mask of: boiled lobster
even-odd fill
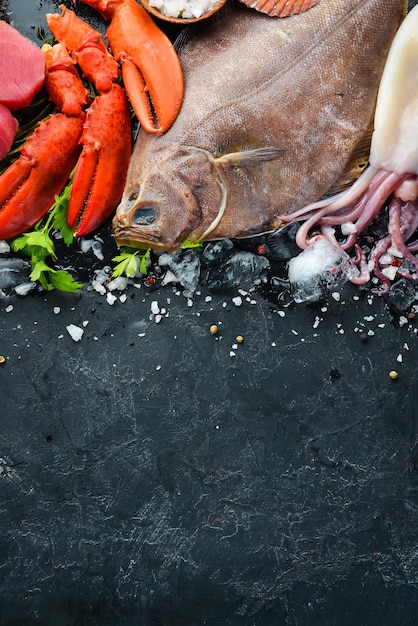
[[[131,135],[130,114],[125,92],[117,82],[120,73],[118,64],[108,52],[99,33],[69,10],[65,9],[62,15],[47,16],[48,21],[59,24],[62,31],[55,36],[62,42],[53,47],[44,46],[47,69],[46,87],[50,98],[60,111],[41,123],[20,151],[20,157],[0,176],[0,239],[7,239],[22,233],[41,219],[53,204],[55,196],[62,191],[76,162],[67,221],[72,228],[78,220],[76,236],[86,235],[106,220],[114,209],[122,193],[131,151]],[[92,103],[77,73],[76,64],[93,83],[99,94]]]
[[[47,63],[46,85],[49,96],[59,111],[40,124],[34,133],[20,150],[20,157],[0,177],[0,239],[9,239],[27,230],[43,217],[53,204],[55,196],[61,193],[75,165],[67,221],[77,236],[87,235],[104,222],[116,207],[124,187],[131,151],[131,119],[126,93],[120,85],[121,67],[125,88],[141,126],[150,133],[161,134],[169,128],[178,114],[182,101],[184,88],[182,70],[176,53],[170,41],[135,0],[83,0],[87,4],[98,10],[104,18],[111,21],[107,31],[107,37],[114,56],[110,54],[100,34],[63,5],[59,6],[62,14],[48,14],[46,18],[49,27],[58,42],[53,48],[44,46]],[[94,99],[88,96],[75,67],[93,84],[98,94]]]
[[[75,66],[65,49],[57,44],[57,48],[45,50],[48,74],[47,83],[51,99],[61,111],[51,116],[39,124],[34,133],[20,150],[20,157],[0,176],[0,239],[7,239],[20,234],[32,226],[43,217],[53,203],[55,194],[59,194],[65,185],[80,152],[79,143],[82,134],[85,117],[84,107],[88,104],[87,93],[76,71]]]
[[[131,133],[130,114],[125,92],[117,82],[120,74],[119,65],[107,50],[100,33],[83,21],[72,11],[61,6],[62,14],[48,14],[46,17],[49,28],[59,42],[65,45],[85,77],[92,80],[99,94],[88,109],[81,139],[83,148],[74,173],[71,197],[69,202],[67,220],[72,229],[78,219],[79,221],[75,234],[80,237],[94,230],[107,219],[114,209],[120,198],[124,187],[131,151]]]
[[[183,71],[176,52],[168,37],[160,30],[151,17],[135,0],[82,0],[83,3],[98,11],[105,20],[110,21],[106,34],[112,53],[121,66],[124,84],[131,104],[142,127],[150,133],[162,134],[170,127],[176,118],[182,104],[184,89]]]

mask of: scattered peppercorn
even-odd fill
[[[0,364],[1,364],[5,363],[6,359],[3,355],[0,355]]]
[[[394,370],[393,370],[389,372],[389,375],[390,379],[394,380],[398,378],[398,372]]]
[[[242,343],[244,340],[243,336],[239,335],[236,338],[236,342],[238,343]]]
[[[210,332],[212,335],[216,335],[218,332],[218,326],[214,324],[210,326]]]

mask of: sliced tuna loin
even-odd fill
[[[0,160],[4,158],[10,150],[18,128],[18,123],[17,121],[10,112],[8,108],[0,104]]]
[[[0,103],[13,111],[29,105],[36,94],[42,86],[45,76],[45,58],[43,52],[27,38],[23,36],[14,28],[5,22],[0,20]]]

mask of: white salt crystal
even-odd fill
[[[117,299],[116,295],[115,297],[111,292],[108,292],[106,295],[106,299],[109,305],[113,305]]]
[[[32,282],[27,282],[16,286],[14,290],[16,294],[21,296],[25,296],[29,293],[36,287],[36,283]]]
[[[391,281],[395,279],[397,272],[398,268],[396,266],[388,265],[390,266],[386,267],[381,270],[383,275],[387,277]]]
[[[127,288],[128,281],[127,277],[122,276],[118,276],[108,283],[107,287],[109,291],[120,290],[118,291],[122,291]]]
[[[392,246],[387,249],[387,253],[392,255],[393,256],[399,258],[403,258],[403,253],[393,246]]]
[[[106,293],[106,289],[103,284],[96,280],[92,280],[92,285],[93,289],[101,295],[103,295]]]
[[[78,326],[74,325],[75,324],[71,324],[67,326],[66,327],[66,328],[72,339],[76,342],[80,341],[84,333],[84,330]]]
[[[345,223],[341,225],[341,233],[346,236],[357,233],[357,229],[354,223],[350,221]]]

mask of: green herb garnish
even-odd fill
[[[75,281],[67,271],[53,268],[46,261],[50,256],[52,260],[56,260],[55,245],[51,237],[52,231],[59,231],[68,246],[73,242],[74,234],[67,224],[66,220],[68,205],[71,193],[72,176],[70,180],[61,195],[55,197],[54,203],[47,215],[35,225],[33,229],[11,240],[10,244],[12,251],[22,253],[30,258],[32,269],[30,280],[34,282],[39,282],[42,287],[48,291],[55,289],[68,292],[79,292],[83,285]]]
[[[181,244],[181,248],[184,249],[193,249],[202,247],[203,243],[201,242],[191,242],[186,240]]]
[[[112,260],[117,263],[113,271],[113,276],[115,277],[123,275],[127,276],[128,278],[132,278],[137,275],[138,271],[142,274],[147,274],[148,266],[151,253],[151,249],[144,250],[125,247],[121,248],[120,255],[115,256]]]

